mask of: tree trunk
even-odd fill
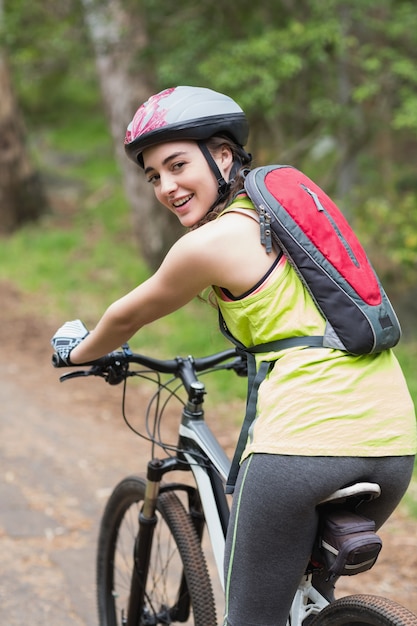
[[[153,191],[139,168],[129,161],[124,151],[124,140],[126,128],[138,106],[148,98],[154,90],[152,83],[144,67],[139,67],[135,58],[146,45],[147,36],[143,18],[140,14],[140,9],[134,14],[131,8],[129,14],[120,0],[82,0],[87,22],[94,47],[98,72],[103,99],[107,111],[117,159],[123,173],[126,194],[132,209],[134,226],[145,261],[154,269],[158,266],[168,249],[183,231],[177,220],[172,215],[157,204]]]
[[[9,234],[26,222],[37,219],[47,208],[47,204],[40,179],[31,162],[26,148],[24,124],[16,103],[10,79],[9,68],[5,55],[0,48],[0,234]]]
[[[351,103],[352,87],[349,72],[349,61],[345,50],[339,58],[338,67],[339,104],[342,105],[343,109],[350,110],[351,124],[343,122],[338,134],[338,144],[340,158],[339,163],[337,182],[336,195],[341,198],[347,196],[352,189],[356,181],[357,171],[357,158],[355,142],[355,134],[352,128],[358,128],[358,124],[353,125],[352,120],[357,115],[357,111],[352,110],[353,105]],[[339,10],[339,14],[341,29],[341,35],[345,40],[350,29],[350,9],[346,6],[341,6]]]

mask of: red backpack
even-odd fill
[[[356,236],[338,207],[313,181],[293,167],[282,165],[273,165],[254,169],[246,178],[245,189],[259,213],[262,243],[270,250],[274,239],[306,286],[327,322],[322,345],[356,354],[376,353],[395,346],[400,339],[401,331],[397,317],[380,282]]]

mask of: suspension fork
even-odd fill
[[[147,474],[147,482],[142,510],[139,514],[139,530],[135,541],[134,554],[134,567],[132,573],[127,622],[125,626],[138,626],[144,602],[154,532],[157,522],[156,511],[161,481],[164,474],[171,471],[189,469],[188,464],[184,465],[178,458],[173,457],[162,460],[154,459],[148,463]],[[184,375],[188,371],[187,375],[189,384],[188,400],[183,410],[183,419],[197,419],[203,416],[203,404],[205,392],[204,384],[196,380],[191,361],[185,361],[180,363]],[[201,506],[199,502],[189,503],[195,505],[195,513],[193,521],[201,540],[203,521],[197,511]],[[186,585],[184,577],[180,587]]]
[[[183,469],[176,458],[163,459],[165,460],[153,459],[148,463],[146,488],[143,505],[138,518],[139,528],[134,547],[134,563],[131,581],[127,621],[125,626],[137,626],[140,622],[141,615],[144,604],[148,573],[151,555],[153,536],[157,521],[156,511],[161,481],[164,474],[175,469]]]

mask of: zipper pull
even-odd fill
[[[265,212],[263,208],[261,208],[259,214],[260,235],[260,240],[261,244],[265,246]]]
[[[260,240],[261,244],[265,246],[267,254],[272,251],[272,242],[270,222],[270,215],[262,204],[259,208],[260,232]]]
[[[316,193],[311,190],[306,186],[302,184],[301,183],[301,188],[308,193],[313,200],[314,204],[315,204],[318,211],[321,212],[325,212],[325,209],[322,204]]]

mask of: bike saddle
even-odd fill
[[[367,500],[369,501],[378,498],[381,492],[381,488],[377,483],[365,482],[360,482],[338,489],[319,503],[322,504],[333,502],[343,502],[352,497],[356,497],[360,496],[362,500]]]

